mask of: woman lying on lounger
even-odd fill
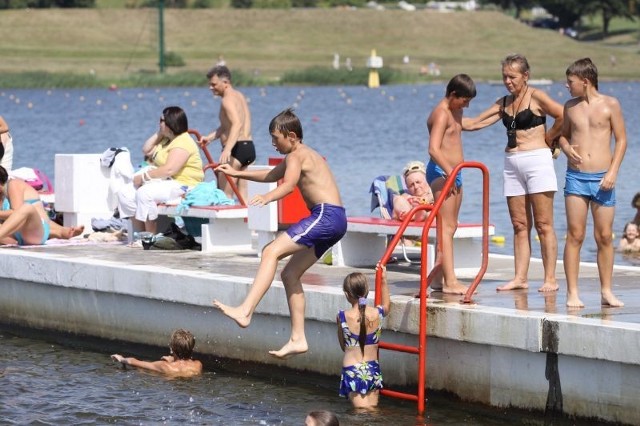
[[[57,238],[68,239],[81,234],[85,227],[64,227],[50,220],[36,190],[20,178],[9,178],[6,170],[0,165],[0,195],[3,206],[0,210],[0,219],[3,223],[0,227],[0,244],[38,245],[42,245],[50,238]]]

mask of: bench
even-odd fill
[[[384,254],[389,236],[395,235],[399,228],[400,222],[394,220],[371,217],[348,217],[347,232],[340,242],[335,245],[332,250],[332,264],[339,266],[350,266],[354,267],[375,265]],[[482,237],[482,225],[460,223],[454,236],[454,260],[456,269],[463,268],[479,269],[482,257],[482,246],[480,238]],[[409,237],[422,237],[423,223],[417,222],[411,222],[405,231],[404,236]],[[433,264],[435,251],[433,244],[436,237],[435,222],[429,233],[428,255],[429,270]],[[489,225],[488,232],[490,236],[496,234],[494,225]]]
[[[251,233],[247,226],[248,208],[240,205],[222,206],[191,206],[184,209],[178,214],[178,205],[158,205],[158,213],[162,216],[175,216],[208,219],[208,223],[201,224],[201,231],[200,242],[202,245],[202,252],[225,252],[231,250],[248,250],[252,248]]]

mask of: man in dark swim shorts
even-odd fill
[[[256,160],[255,148],[252,141],[251,128],[251,116],[246,99],[242,93],[233,88],[231,81],[231,74],[227,66],[216,66],[207,73],[210,89],[214,96],[222,97],[219,115],[220,125],[216,130],[206,136],[201,137],[200,142],[206,144],[219,138],[222,146],[222,150],[219,160],[219,164],[229,164],[236,170],[243,171]],[[234,197],[234,192],[225,175],[218,172],[217,176],[218,186],[230,198]],[[247,184],[245,180],[240,180],[232,177],[244,202],[247,198]]]
[[[256,157],[255,147],[252,140],[245,141],[237,141],[231,152],[231,156],[237,160],[243,167],[245,167],[251,164],[255,161]]]

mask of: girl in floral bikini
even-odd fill
[[[386,277],[386,268],[382,268],[381,304],[376,307],[367,307],[368,283],[366,276],[358,272],[349,274],[343,281],[343,290],[348,302],[352,305],[351,309],[344,311],[340,310],[337,317],[338,331],[338,338],[341,348],[344,352],[343,366],[340,387],[340,396],[348,397],[355,408],[372,408],[377,406],[379,397],[379,391],[383,386],[381,373],[378,361],[378,344],[381,333],[381,320],[388,315],[390,308],[390,297]]]

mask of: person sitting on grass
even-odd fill
[[[160,373],[174,377],[190,377],[202,374],[202,365],[200,361],[192,359],[192,354],[195,343],[195,339],[193,335],[190,331],[182,329],[177,329],[172,333],[169,345],[170,351],[170,355],[161,357],[161,360],[151,362],[139,360],[133,357],[124,357],[119,354],[114,354],[110,356],[114,361],[119,362],[125,367],[128,365]]]

